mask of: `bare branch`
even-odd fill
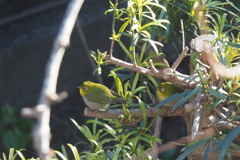
[[[160,116],[159,115],[156,119],[155,123],[154,134],[155,137],[160,138],[161,129],[162,125],[163,118]],[[153,160],[157,160],[158,158],[159,153],[154,150],[153,151]],[[158,148],[159,147],[161,143],[159,142],[153,142],[154,148]]]
[[[226,121],[220,121],[217,120],[220,120],[214,116],[210,116],[209,119],[209,120],[214,123],[210,125],[215,126],[213,127],[217,128],[217,130],[222,130],[226,129],[231,130],[237,127],[238,126],[234,125],[233,124]],[[218,122],[215,123],[214,122],[217,121],[218,121]]]
[[[200,120],[202,105],[199,103],[197,103],[195,114],[193,125],[192,130],[192,138],[191,136],[192,140],[194,140],[197,134],[199,128]]]
[[[176,69],[179,65],[183,59],[186,55],[187,51],[188,53],[189,48],[186,46],[185,45],[185,36],[183,22],[181,18],[181,23],[182,37],[182,44],[183,42],[182,47],[182,52],[175,62],[173,64],[171,68],[174,70],[176,70]]]
[[[158,71],[153,64],[153,62],[151,58],[148,63],[150,68],[153,73],[157,74],[158,72]]]
[[[61,95],[57,95],[56,90],[57,82],[60,66],[65,50],[69,46],[70,42],[70,37],[73,27],[78,16],[79,11],[84,1],[85,0],[72,0],[69,4],[56,39],[53,46],[50,57],[46,66],[45,72],[45,76],[42,88],[39,99],[37,105],[33,109],[27,108],[22,108],[22,115],[24,116],[37,118],[37,122],[33,129],[34,145],[35,149],[36,149],[41,160],[48,160],[52,158],[53,153],[50,147],[50,140],[51,138],[49,122],[50,122],[50,110],[51,112],[50,105],[55,101],[60,101],[68,95],[64,91]]]
[[[187,53],[189,49],[187,46],[185,46],[182,51],[181,53],[177,59],[173,64],[171,67],[173,70],[177,70],[176,69],[179,65],[183,59],[184,58],[185,58]]]
[[[195,77],[190,77],[192,76],[182,74],[170,68],[165,68],[162,70],[158,70],[157,73],[155,73],[150,69],[145,68],[140,66],[135,66],[134,64],[123,61],[114,57],[109,57],[111,56],[107,55],[105,56],[105,60],[108,60],[109,63],[126,68],[133,71],[138,72],[144,75],[147,75],[152,76],[157,78],[161,78],[183,88],[195,88],[196,84],[194,80]]]
[[[159,108],[161,107],[148,107],[146,108],[147,116],[148,118],[153,117],[157,114],[159,110],[163,110],[162,111],[159,115],[163,117],[176,116],[182,116],[187,115],[183,107],[179,107],[178,109],[173,112],[171,107]],[[119,115],[123,115],[123,110],[121,110],[111,109],[107,111],[94,111],[86,107],[84,111],[84,115],[90,117],[94,117],[102,119],[105,118],[111,119],[115,119],[119,118]],[[129,109],[129,113],[131,114],[133,118],[140,120],[144,119],[143,118],[142,111],[141,109]]]

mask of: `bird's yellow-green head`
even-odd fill
[[[118,96],[113,95],[113,91],[104,85],[97,83],[95,83],[90,81],[86,81],[82,83],[82,84],[79,88],[79,92],[87,106],[93,110],[96,110],[105,111],[111,103],[118,102],[122,103],[126,101],[126,100]]]
[[[174,94],[178,93],[182,93],[183,91],[184,90],[176,86],[169,82],[163,82],[159,84],[157,90],[157,98],[160,103],[162,101]],[[174,101],[168,103],[164,106],[172,106],[179,100],[174,100]]]

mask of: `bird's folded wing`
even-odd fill
[[[107,94],[103,93],[88,93],[87,92],[86,97],[89,101],[99,103],[106,104],[112,102],[110,98]]]

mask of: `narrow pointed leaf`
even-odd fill
[[[188,94],[188,95],[181,99],[173,106],[172,111],[173,111],[183,104],[194,96],[199,92],[200,88],[200,86],[197,87]]]

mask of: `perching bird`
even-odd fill
[[[113,91],[104,85],[97,83],[95,83],[90,81],[86,81],[82,83],[83,84],[79,87],[79,92],[83,99],[85,103],[90,109],[94,110],[105,111],[107,110],[109,105],[112,104],[114,104],[116,102],[123,103],[127,100],[125,99],[124,99],[118,95]]]
[[[160,83],[157,89],[157,98],[160,103],[162,101],[174,94],[178,93],[182,93],[183,91],[184,90],[176,86],[169,82],[163,82],[161,83]],[[175,102],[176,104],[178,100],[179,99],[175,100],[164,105],[165,106],[171,107],[174,106]]]

